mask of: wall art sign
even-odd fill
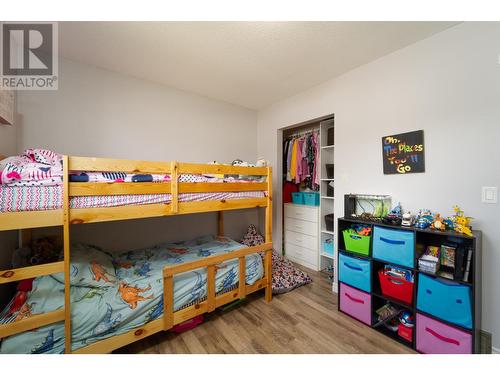
[[[411,132],[382,137],[383,165],[384,174],[397,174],[420,173],[425,172],[424,139],[423,130],[419,130]]]

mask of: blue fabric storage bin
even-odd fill
[[[319,206],[319,201],[320,201],[318,192],[302,192],[303,197],[305,206],[306,205],[313,206]]]
[[[340,252],[339,257],[339,280],[344,283],[367,292],[371,292],[371,264],[370,260],[364,260],[348,256]]]
[[[292,203],[295,204],[304,204],[303,192],[292,192]]]
[[[412,268],[414,267],[414,232],[411,231],[387,229],[382,227],[374,226],[372,257],[377,259]]]
[[[328,238],[323,241],[323,249],[324,253],[329,255],[333,256],[334,252],[334,243],[333,238]]]
[[[418,282],[417,303],[417,309],[454,324],[467,328],[472,328],[471,290],[469,286],[431,277],[423,274],[419,274]]]

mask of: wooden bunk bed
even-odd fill
[[[272,171],[270,167],[248,167],[167,162],[156,162],[80,157],[63,156],[63,200],[62,209],[0,213],[0,231],[55,226],[63,226],[64,261],[23,268],[0,271],[0,284],[56,273],[64,272],[64,308],[49,313],[36,315],[13,323],[0,325],[0,339],[15,334],[64,320],[65,344],[65,353],[107,353],[160,331],[169,329],[176,325],[265,288],[265,299],[269,302],[272,298]],[[211,212],[218,212],[218,235],[224,235],[224,210],[265,207],[265,244],[258,246],[243,248],[226,254],[210,256],[197,261],[168,266],[163,269],[163,318],[154,320],[134,330],[96,342],[75,351],[71,351],[70,286],[70,226],[90,223]],[[174,311],[174,277],[179,274],[201,268],[207,268],[207,291],[205,299],[187,307]],[[172,194],[170,203],[91,208],[70,208],[71,197],[131,195]],[[142,174],[171,174],[170,182],[111,183],[69,182],[68,171],[144,173]],[[229,183],[177,182],[180,174],[215,174],[265,176],[265,182],[240,183],[236,182]],[[215,279],[218,264],[232,259],[238,259],[239,279],[237,288],[228,292],[216,294]],[[179,195],[186,193],[241,192],[264,191],[266,196],[260,198],[228,199],[180,202]],[[246,285],[245,255],[264,252],[264,276],[252,285]]]

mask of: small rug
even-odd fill
[[[280,294],[288,292],[298,287],[313,282],[310,276],[299,269],[291,262],[273,250],[272,259],[272,266],[273,280],[272,284],[273,290],[273,294]],[[246,233],[240,242],[247,246],[256,246],[265,242],[263,236],[258,233],[257,229],[254,225],[250,225],[248,228]]]

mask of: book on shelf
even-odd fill
[[[456,255],[456,247],[454,247],[446,245],[441,245],[440,260],[441,269],[443,273],[449,273],[453,275],[454,275],[456,262],[455,263]]]

